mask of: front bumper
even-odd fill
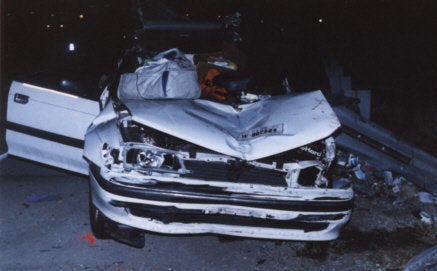
[[[122,181],[124,177],[112,175],[111,172],[92,165],[90,172],[90,184],[93,204],[109,219],[118,223],[142,230],[168,234],[196,234],[209,233],[258,238],[290,240],[322,241],[336,239],[342,226],[349,220],[353,206],[353,192],[351,188],[345,189],[324,189],[314,188],[288,189],[284,187],[270,187],[263,185],[221,183],[219,182],[210,183],[206,181],[182,178],[154,178],[150,176],[128,176],[151,181],[136,185]]]

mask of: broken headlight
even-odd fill
[[[188,173],[184,165],[182,158],[181,149],[184,145],[184,142],[176,138],[156,130],[132,121],[128,118],[119,121],[119,127],[123,140],[125,143],[122,148],[121,156],[120,160],[122,161],[123,169],[129,171],[134,170],[145,174],[160,173],[167,173],[184,174]]]
[[[124,146],[122,155],[123,159],[123,166],[125,170],[135,170],[143,173],[150,174],[153,172],[162,173],[169,173],[184,174],[189,173],[185,167],[181,156],[178,152],[166,149],[156,147],[144,144],[129,143]]]
[[[142,168],[160,168],[162,165],[164,161],[164,154],[160,153],[156,151],[148,150],[135,149],[130,151],[130,155],[126,155],[128,156],[126,157],[133,156],[131,159],[139,166]]]

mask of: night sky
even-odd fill
[[[150,20],[174,15],[194,20],[215,20],[238,11],[242,16],[242,23],[239,32],[243,39],[241,47],[247,53],[251,70],[273,80],[279,79],[286,74],[297,91],[330,88],[322,66],[323,53],[331,55],[344,67],[346,75],[352,76],[353,89],[372,89],[372,119],[436,155],[437,113],[437,3],[433,1],[328,1],[240,1],[236,0],[208,1],[193,0],[188,1],[160,1],[154,6],[152,1],[143,1],[145,6],[153,6],[149,11]],[[30,74],[53,70],[79,81],[90,88],[96,84],[101,74],[110,72],[125,41],[139,25],[135,10],[131,4],[138,1],[68,0],[1,0],[1,80],[3,93],[12,79],[25,78]],[[75,44],[75,52],[68,51],[70,42]],[[171,12],[162,9],[166,6],[170,8]]]

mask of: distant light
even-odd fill
[[[185,16],[188,17],[191,15],[188,13],[186,13]]]
[[[60,24],[60,28],[64,28],[64,25],[62,24]]]
[[[75,44],[73,43],[69,43],[68,49],[70,50],[68,51],[75,51]]]
[[[49,15],[52,17],[56,16],[52,13]]]
[[[319,18],[318,21],[319,23],[323,23],[323,19],[321,18]]]
[[[261,18],[260,23],[263,24],[264,22],[263,18],[262,20]]]
[[[80,19],[83,19],[84,17],[83,13],[82,15],[81,13],[79,16]]]
[[[46,28],[50,28],[51,27],[49,23],[48,25],[47,23]]]

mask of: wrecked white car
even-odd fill
[[[317,91],[293,95],[272,96],[252,94],[242,79],[235,76],[225,79],[227,91],[233,102],[202,97],[197,78],[191,79],[196,65],[192,54],[184,54],[175,49],[157,55],[146,61],[141,60],[129,71],[123,71],[107,86],[99,102],[25,83],[13,82],[9,95],[7,139],[10,154],[88,175],[90,179],[90,216],[92,231],[97,238],[110,237],[138,247],[144,246],[144,231],[168,234],[199,234],[208,233],[247,237],[289,240],[331,240],[337,238],[342,227],[349,219],[353,205],[353,192],[350,185],[334,186],[330,171],[336,155],[335,142],[331,136],[340,126],[337,117],[321,92]]]

